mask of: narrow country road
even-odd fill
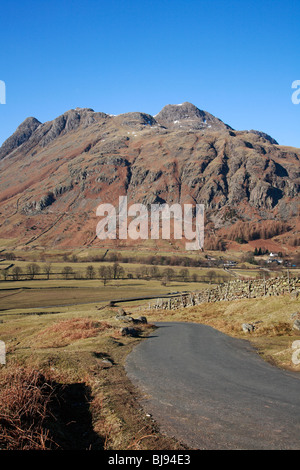
[[[190,323],[157,323],[158,328],[138,345],[128,357],[126,363],[126,370],[130,379],[143,393],[142,406],[160,426],[162,432],[174,437],[194,449],[300,449],[300,374],[281,370],[267,363],[258,355],[247,341],[232,338],[206,325]]]

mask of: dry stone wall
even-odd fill
[[[258,298],[266,296],[282,295],[287,293],[297,298],[300,294],[300,282],[299,278],[279,277],[281,278],[273,278],[265,280],[235,280],[218,286],[213,288],[197,292],[185,294],[170,298],[158,298],[154,304],[149,308],[160,309],[166,309],[170,310],[197,305],[206,302],[228,301],[249,298]]]

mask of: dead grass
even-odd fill
[[[45,420],[49,417],[50,413],[49,408],[55,389],[51,381],[46,379],[42,373],[33,369],[21,367],[2,370],[0,376],[0,445],[1,449],[10,450],[43,450],[55,447],[55,444],[49,435],[49,430],[44,426]]]
[[[55,323],[41,331],[37,334],[36,343],[36,347],[43,348],[47,348],[51,347],[56,348],[66,346],[76,341],[97,336],[99,333],[112,328],[112,326],[106,322],[102,321],[101,322],[86,318],[71,318],[73,319],[63,320]]]
[[[21,364],[24,371],[29,367],[41,372],[47,377],[51,377],[55,391],[47,409],[48,416],[40,427],[38,421],[30,422],[24,432],[34,431],[35,440],[29,435],[26,449],[42,449],[45,441],[44,448],[112,450],[133,449],[183,449],[181,445],[174,440],[162,435],[154,422],[145,415],[139,403],[139,393],[126,375],[124,364],[127,355],[135,345],[144,340],[153,326],[149,324],[140,325],[140,337],[121,336],[120,329],[128,325],[115,319],[117,308],[107,308],[99,310],[93,306],[87,305],[84,310],[81,305],[75,310],[73,306],[54,315],[50,312],[43,315],[6,315],[0,325],[0,335],[7,344],[7,364],[3,369],[12,371]],[[8,448],[8,422],[2,430],[1,448]],[[12,397],[15,393],[10,387],[11,379],[0,385]],[[12,441],[9,448],[21,448],[17,439]],[[21,372],[19,376],[22,383]]]
[[[47,368],[43,373],[31,366],[22,366],[13,363],[6,369],[2,369],[0,376],[0,448],[4,450],[83,450],[92,449],[103,450],[103,434],[105,430],[102,426],[99,433],[94,432],[92,415],[90,411],[90,404],[93,400],[90,386],[83,381],[79,382],[65,382],[65,376],[59,371],[51,372]]]

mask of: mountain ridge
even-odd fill
[[[95,121],[99,116],[108,118],[133,117],[139,115],[145,117],[149,124],[151,121],[151,125],[160,124],[164,127],[173,127],[176,123],[178,128],[187,127],[191,127],[194,129],[199,129],[208,128],[234,130],[232,127],[222,121],[206,111],[201,110],[191,103],[186,102],[176,105],[171,104],[164,106],[160,112],[154,116],[149,114],[135,111],[135,112],[122,113],[118,115],[113,115],[100,112],[96,112],[91,108],[79,108],[71,109],[67,111],[53,120],[42,123],[34,117],[28,117],[21,123],[13,134],[9,138],[5,140],[0,148],[0,159],[3,158],[16,148],[28,140],[38,127],[42,126],[46,135],[49,131],[46,126],[52,123],[50,135],[58,136],[63,129],[70,130],[75,129],[81,120],[83,114],[83,120],[86,126]],[[254,133],[274,144],[279,145],[275,139],[263,131],[253,130],[247,130],[246,132]],[[50,136],[50,140],[45,140],[46,143],[52,140]]]

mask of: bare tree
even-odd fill
[[[4,281],[6,281],[8,277],[8,269],[4,269],[0,271],[2,272],[1,273]]]
[[[99,275],[103,282],[104,287],[105,286],[110,276],[109,269],[108,267],[104,265],[105,266],[101,266],[98,271],[99,273]]]
[[[160,275],[160,274],[159,270],[157,266],[151,266],[149,272],[150,278],[158,279]]]
[[[213,270],[209,270],[207,274],[207,276],[209,280],[210,284],[212,281],[212,280],[216,278],[216,272]]]
[[[62,274],[63,276],[66,280],[70,278],[70,276],[74,274],[74,272],[72,268],[73,267],[67,266],[65,266],[62,271]]]
[[[88,267],[87,265],[86,272],[86,278],[89,279],[94,279],[95,277],[95,273],[96,275],[93,265],[89,265]]]
[[[174,277],[174,270],[171,268],[166,268],[165,270],[164,268],[163,275],[164,280],[165,278],[166,283],[173,279]]]
[[[40,266],[35,263],[31,263],[27,265],[26,270],[27,274],[32,281],[36,275],[40,272]]]
[[[188,269],[185,268],[180,270],[179,274],[183,281],[186,282],[189,280],[189,273]]]
[[[51,271],[52,269],[51,263],[47,263],[43,266],[43,270],[46,275],[47,275],[47,279],[49,280]]]
[[[120,263],[115,262],[112,267],[112,274],[113,279],[118,279],[122,276],[124,276],[125,272],[123,267],[118,264]]]
[[[13,271],[12,269],[13,276],[13,280],[18,281],[21,273],[22,273],[22,268],[19,266],[14,266]]]

